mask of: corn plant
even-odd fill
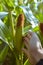
[[[42,25],[40,22],[43,21],[43,17],[42,12],[43,14],[43,9],[42,4],[43,6],[42,2],[43,4],[42,0],[40,1],[39,1],[31,0],[33,1],[29,0],[30,1],[26,0],[28,1],[22,0],[10,0],[12,1],[8,0],[0,0],[0,65],[7,65],[7,62],[9,62],[8,65],[31,65],[28,60],[24,53],[23,53],[21,49],[23,48],[21,47],[24,47],[23,37],[27,34],[29,30],[31,30],[35,32],[36,32],[39,37],[41,41],[42,44],[43,40],[43,25],[42,27],[43,23]],[[40,25],[39,27],[38,24],[39,23],[40,23]]]

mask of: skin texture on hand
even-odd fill
[[[27,56],[29,60],[32,65],[36,65],[37,62],[41,59],[43,59],[43,51],[40,40],[39,39],[37,35],[35,35],[37,34],[33,32],[29,32],[24,38],[24,44],[26,47],[27,48],[22,48],[23,51]]]
[[[22,49],[24,53],[25,53],[28,58],[28,59],[31,64],[31,65],[35,65],[37,62],[34,57],[33,57],[29,51],[23,48],[24,49]]]

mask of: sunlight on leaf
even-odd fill
[[[9,12],[0,12],[0,18],[4,18],[8,13]]]
[[[9,45],[10,48],[13,48],[14,47],[13,44],[11,37],[12,37],[10,32],[6,25],[3,23],[1,19],[0,20],[0,39]]]
[[[25,65],[31,65],[28,59],[27,59],[24,64]]]
[[[25,15],[27,19],[32,25],[32,27],[35,27],[37,25],[38,21],[34,16],[32,12],[28,6],[19,6],[22,8]]]

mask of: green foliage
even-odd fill
[[[28,30],[32,30],[32,31],[36,32],[39,37],[41,41],[42,44],[43,42],[43,36],[40,32],[40,30],[38,24],[41,22],[43,22],[43,1],[41,0],[0,0],[0,46],[2,45],[5,43],[5,46],[3,46],[2,50],[1,47],[0,48],[0,65],[3,65],[5,61],[6,58],[7,60],[6,56],[7,56],[9,52],[9,46],[10,48],[10,49],[13,53],[14,58],[15,56],[15,60],[12,61],[17,61],[12,64],[15,65],[13,64],[17,65],[30,65],[27,59],[26,60],[27,61],[23,62],[23,58],[25,61],[23,54],[21,50],[21,49],[23,45],[22,36],[25,36],[28,32]],[[18,15],[20,14],[23,13],[25,18],[25,19],[24,23],[25,21],[23,29],[21,28],[23,27],[17,27],[17,23]]]
[[[27,59],[24,64],[25,65],[31,65],[28,59]]]
[[[7,46],[9,45],[6,45],[0,54],[0,63],[4,63],[3,62],[5,59],[8,52],[9,47]]]

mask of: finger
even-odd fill
[[[28,31],[28,35],[29,34],[32,36],[33,31],[32,33],[32,31]]]
[[[23,48],[22,47],[22,51],[26,54],[28,58],[30,63],[33,65],[37,62],[36,61],[32,55],[30,55],[29,51],[27,49]]]
[[[28,50],[29,48],[29,41],[27,37],[25,37],[24,42],[25,45]]]
[[[32,36],[32,32],[30,31],[27,32],[29,33],[25,36],[30,40]]]
[[[23,48],[22,47],[22,51],[26,54],[29,59],[30,56],[29,51],[27,49]]]
[[[28,33],[26,37],[30,40],[32,36]]]
[[[26,37],[25,36],[24,41],[27,43],[29,43],[29,39]]]

